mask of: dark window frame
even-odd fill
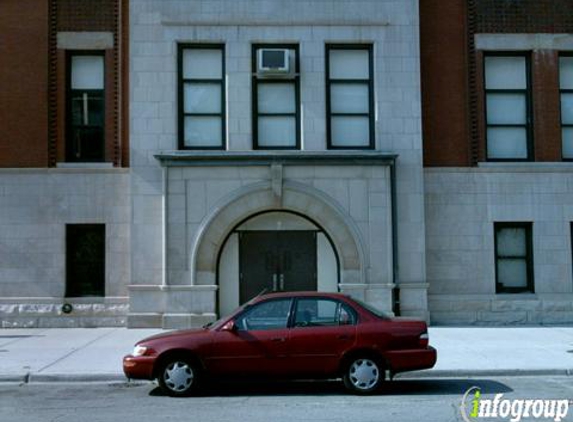
[[[534,285],[533,254],[532,229],[532,222],[494,222],[494,246],[495,266],[496,288],[496,294],[503,293],[535,293]],[[519,228],[525,230],[526,242],[526,255],[522,256],[498,255],[498,230],[504,229],[506,228]],[[521,259],[526,261],[527,281],[526,286],[522,287],[507,287],[500,283],[499,280],[498,267],[499,261],[505,259]]]
[[[325,44],[325,72],[326,94],[326,133],[327,149],[338,150],[366,150],[375,149],[376,142],[375,137],[375,123],[374,118],[375,112],[374,89],[374,71],[373,44]],[[369,55],[369,76],[368,80],[362,79],[330,79],[330,52],[333,50],[367,50]],[[333,113],[331,110],[331,86],[334,84],[367,84],[369,92],[368,96],[369,108],[369,113]],[[357,116],[368,117],[369,123],[369,145],[359,146],[332,145],[332,116],[340,116],[344,117],[353,116]]]
[[[65,297],[105,297],[106,293],[106,224],[66,224],[66,278]],[[81,285],[78,285],[78,280],[72,280],[73,272],[73,258],[71,249],[74,244],[74,232],[78,232],[83,229],[87,229],[100,231],[99,235],[102,235],[102,248],[99,252],[101,255],[101,279],[97,281],[96,288],[88,293],[82,292]]]
[[[252,97],[251,101],[252,111],[252,144],[254,150],[301,150],[301,107],[300,84],[300,55],[299,44],[281,44],[257,43],[251,45],[251,66],[252,70],[251,87]],[[294,77],[289,79],[277,77],[275,78],[259,78],[257,72],[257,51],[262,48],[275,48],[290,49],[294,50],[295,58],[295,68]],[[295,89],[295,113],[258,113],[258,84],[271,84],[273,83],[294,83]],[[291,146],[263,146],[259,145],[258,127],[259,117],[271,117],[269,116],[286,117],[295,117],[295,144]]]
[[[106,154],[106,84],[106,55],[104,50],[68,50],[66,53],[66,90],[65,94],[66,98],[66,115],[65,129],[66,131],[65,140],[66,145],[65,150],[67,162],[105,162]],[[77,157],[77,148],[73,139],[76,126],[73,122],[73,111],[72,99],[76,91],[91,94],[101,94],[102,108],[101,141],[100,139],[101,156],[96,158],[89,158]],[[72,89],[72,58],[75,56],[101,56],[103,59],[103,89],[99,90],[89,89],[91,90],[82,89],[80,90]],[[79,125],[79,127],[88,127],[97,128],[101,125]]]
[[[225,81],[226,77],[226,53],[225,44],[217,43],[178,43],[177,48],[177,52],[178,116],[178,146],[179,150],[225,150],[227,145],[226,132],[226,85]],[[206,49],[221,50],[221,79],[195,79],[197,78],[185,79],[183,76],[183,51],[189,49],[204,50]],[[215,84],[220,85],[221,89],[221,113],[186,113],[184,109],[184,89],[185,83],[192,83]],[[185,129],[184,122],[186,116],[219,117],[221,120],[221,146],[191,146],[185,145]]]
[[[485,155],[486,161],[493,162],[529,162],[534,161],[533,111],[532,102],[532,86],[531,63],[531,51],[488,51],[483,53],[483,78],[484,100],[483,105],[484,109],[485,141]],[[486,78],[486,62],[488,57],[522,57],[525,59],[526,84],[526,89],[488,89]],[[489,127],[506,128],[525,128],[526,132],[527,154],[527,158],[490,158],[488,152],[488,137],[487,132]],[[487,99],[489,93],[496,94],[524,94],[526,103],[526,124],[488,124]]]
[[[566,89],[562,88],[559,80],[559,109],[560,111],[559,115],[561,132],[561,137],[564,128],[568,128],[573,130],[573,123],[564,124],[562,120],[562,115],[561,111],[563,102],[562,101],[562,94],[573,94],[573,89]],[[562,57],[573,58],[573,52],[559,52],[559,73],[561,69],[561,64],[560,60]],[[562,161],[566,161],[569,162],[573,161],[573,157],[565,157],[563,154],[563,138],[562,136],[561,153],[562,157]]]

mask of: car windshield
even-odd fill
[[[207,323],[202,327],[205,329],[210,329],[210,328],[218,326],[221,322],[229,318],[230,314],[227,315],[220,318],[215,321]],[[233,310],[233,314],[238,314],[251,305],[252,300],[246,303],[245,303],[238,308],[234,311]]]
[[[390,316],[375,307],[360,300],[355,298],[351,299],[353,300],[362,307],[364,308],[371,313],[381,318],[386,319]]]

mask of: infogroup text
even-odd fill
[[[501,393],[495,395],[493,399],[482,399],[480,387],[472,387],[464,393],[460,409],[461,409],[462,418],[467,422],[474,422],[480,418],[491,418],[508,419],[512,422],[519,422],[524,418],[546,419],[560,422],[567,416],[569,408],[569,399],[504,399]]]

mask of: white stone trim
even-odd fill
[[[114,36],[112,32],[58,32],[57,37],[57,45],[58,49],[71,50],[95,50],[112,49],[114,45]]]
[[[370,267],[364,249],[364,243],[354,222],[341,208],[323,193],[312,187],[291,181],[283,183],[284,204],[278,204],[272,190],[271,182],[256,182],[244,187],[223,198],[219,203],[215,205],[201,223],[190,249],[189,260],[191,280],[190,285],[212,284],[210,278],[215,279],[218,252],[227,236],[237,223],[254,214],[267,210],[297,211],[314,220],[332,239],[334,248],[339,258],[340,274],[342,285],[347,281],[365,281],[366,277],[364,269]]]
[[[113,162],[59,162],[55,164],[57,168],[68,169],[106,169],[113,168]]]
[[[573,162],[479,162],[477,167],[428,167],[424,168],[424,173],[430,174],[449,173],[454,173],[458,174],[463,173],[527,173],[531,172],[536,173],[571,173],[573,170]]]
[[[477,50],[494,51],[510,51],[543,50],[573,50],[573,34],[562,34],[539,33],[535,34],[475,34],[475,45]]]

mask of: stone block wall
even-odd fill
[[[127,288],[130,278],[129,258],[130,244],[129,240],[130,226],[129,174],[127,170],[35,169],[21,170],[1,170],[0,175],[0,319],[2,326],[71,326],[124,325],[127,312]],[[65,298],[66,272],[66,224],[81,224],[106,224],[106,298]],[[75,306],[71,314],[65,315],[61,312],[61,305],[67,301]]]
[[[529,324],[568,324],[573,322],[573,289],[571,227],[573,219],[573,175],[568,164],[530,164],[484,164],[477,168],[426,169],[426,219],[427,269],[429,288],[429,306],[433,324],[480,324],[484,325]],[[534,285],[535,293],[495,294],[494,222],[532,222]]]
[[[252,151],[251,94],[251,44],[256,43],[298,43],[300,54],[300,74],[302,151],[326,151],[325,62],[325,44],[330,43],[361,43],[373,45],[374,65],[375,127],[376,150],[399,155],[396,168],[399,241],[398,258],[401,270],[400,282],[410,284],[414,290],[425,290],[425,256],[420,94],[418,1],[338,1],[330,0],[241,2],[226,0],[195,0],[186,2],[166,0],[132,0],[130,4],[131,18],[130,46],[131,114],[130,121],[133,210],[132,239],[132,292],[142,286],[165,286],[172,281],[180,284],[179,276],[168,270],[171,260],[180,260],[179,252],[167,246],[171,224],[181,223],[183,199],[178,199],[167,215],[162,191],[167,177],[154,155],[177,149],[177,43],[217,43],[225,45],[227,132],[227,151]],[[208,211],[214,196],[241,184],[240,178],[209,182],[209,187],[187,204],[198,213]],[[359,179],[353,189],[333,187],[334,191],[345,191],[356,204],[365,190]],[[409,308],[408,301],[420,302],[420,294],[405,295],[405,310]],[[218,169],[217,173],[225,174],[233,169]],[[364,212],[353,206],[352,214]],[[373,196],[372,201],[384,201],[381,197]]]

